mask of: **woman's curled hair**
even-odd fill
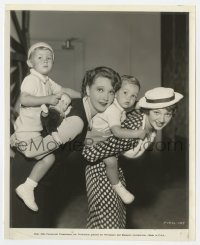
[[[104,77],[110,79],[115,92],[120,88],[121,84],[121,79],[118,73],[111,68],[102,66],[101,67],[97,67],[93,69],[86,71],[86,73],[82,81],[82,97],[86,96],[86,87],[88,86],[90,87],[98,77]]]

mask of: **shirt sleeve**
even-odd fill
[[[82,132],[84,125],[84,124],[81,118],[77,116],[71,116],[64,119],[63,120],[61,124],[57,129],[59,136],[59,137],[64,145],[66,143],[70,141],[71,141],[78,135]]]
[[[61,86],[52,80],[51,79],[49,80],[51,87],[53,95],[54,94],[56,94],[62,92],[62,86]]]
[[[109,126],[109,128],[110,128],[114,126],[120,126],[121,124],[121,111],[117,108],[115,106],[111,105],[105,112],[107,121]]]
[[[25,78],[22,83],[21,86],[21,92],[27,93],[31,95],[37,95],[37,78],[34,78],[34,77],[30,75],[26,77]]]

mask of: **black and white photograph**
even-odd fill
[[[195,6],[159,6],[155,7],[141,6],[112,6],[86,7],[58,5],[54,6],[24,5],[7,5],[5,12],[7,30],[5,34],[5,71],[7,99],[6,136],[5,188],[6,220],[5,236],[9,239],[70,239],[163,240],[189,241],[195,238],[195,120]]]

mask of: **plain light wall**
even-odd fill
[[[79,12],[31,11],[30,18],[30,33],[31,43],[38,41],[45,41],[53,46],[55,53],[55,61],[51,76],[56,81],[64,86],[73,88],[80,91],[81,83],[85,70],[98,66],[110,66],[121,74],[130,74],[135,76],[140,80],[142,87],[140,95],[141,97],[146,90],[161,85],[161,52],[160,13],[106,12]],[[72,43],[75,49],[69,50],[62,49],[63,42],[69,38],[76,38]]]

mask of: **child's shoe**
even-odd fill
[[[125,204],[129,204],[133,202],[135,198],[131,193],[127,190],[126,189],[121,183],[122,182],[117,183],[119,184],[113,185],[112,186],[115,191],[120,197]]]
[[[27,207],[36,212],[38,211],[38,207],[36,203],[35,202],[34,193],[34,189],[29,188],[24,184],[19,185],[16,189],[16,192],[19,197],[23,200]]]

